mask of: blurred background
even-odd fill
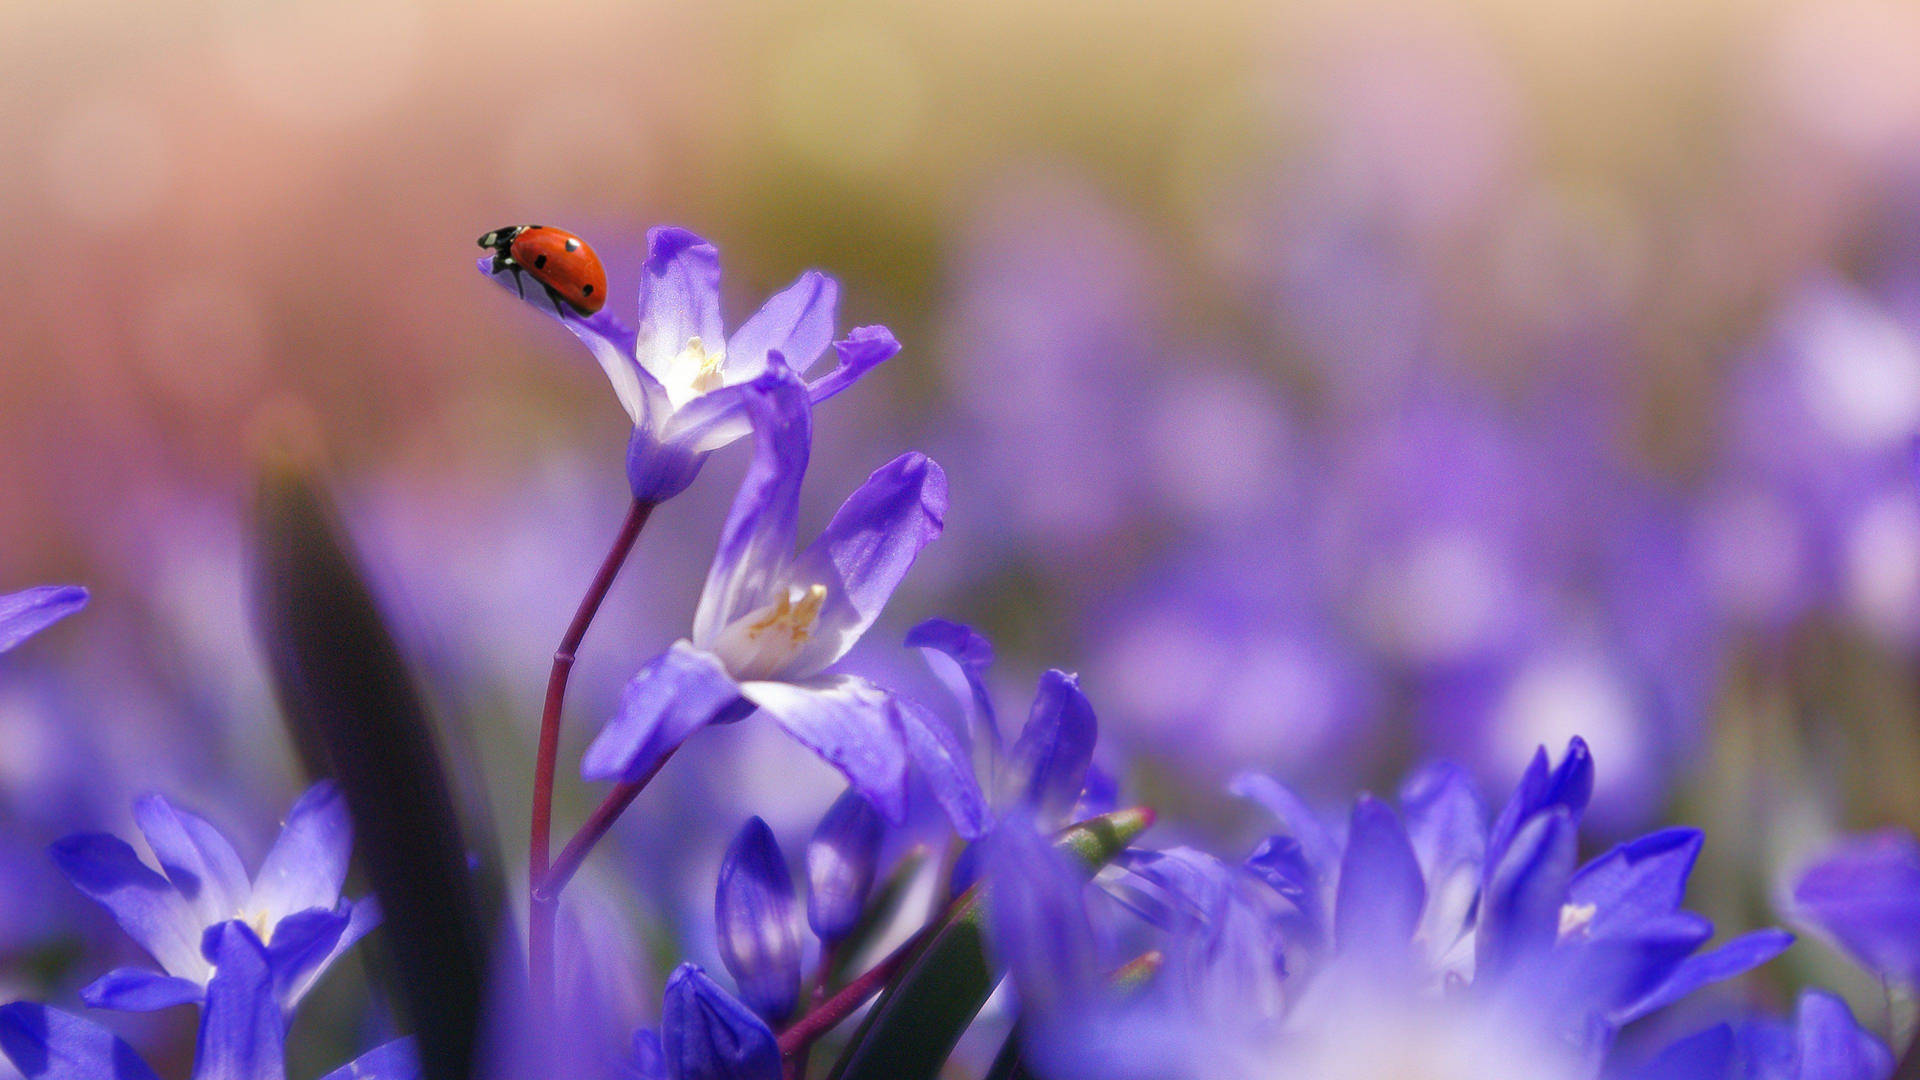
[[[614,305],[630,305],[648,225],[681,223],[720,245],[733,323],[807,266],[842,278],[843,324],[888,323],[907,351],[822,412],[804,534],[870,470],[909,446],[942,460],[954,484],[950,525],[851,665],[933,694],[899,635],[935,614],[975,622],[999,644],[1002,712],[1019,717],[1043,667],[1076,669],[1101,713],[1103,765],[1204,833],[1240,827],[1221,782],[1257,766],[1332,801],[1444,753],[1504,791],[1535,746],[1584,734],[1600,763],[1596,840],[1671,819],[1713,829],[1698,902],[1732,930],[1775,918],[1771,891],[1805,849],[1840,828],[1920,820],[1914,655],[1920,644],[1920,501],[1910,459],[1920,399],[1920,8],[1893,0],[1240,2],[534,4],[464,0],[0,0],[0,221],[0,589],[71,580],[95,589],[91,610],[7,659],[0,678],[0,952],[15,983],[66,982],[63,947],[85,912],[39,853],[70,828],[124,828],[131,794],[162,788],[234,825],[257,856],[299,781],[247,623],[245,521],[260,417],[299,409],[323,430],[349,524],[434,692],[469,785],[492,805],[508,867],[522,859],[528,765],[548,656],[624,511],[625,415],[572,337],[476,275],[474,236],[532,220],[580,232],[608,262]],[[661,926],[699,923],[723,837],[754,812],[797,841],[837,790],[834,774],[758,725],[742,724],[675,763],[620,836],[650,871],[606,886],[648,896]],[[734,447],[656,518],[584,650],[569,714],[572,761],[639,662],[683,632],[745,451]],[[569,781],[562,815],[579,815],[596,794]],[[674,954],[673,936],[627,927],[647,949]]]

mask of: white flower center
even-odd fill
[[[668,377],[663,381],[671,403],[676,410],[692,400],[721,387],[725,380],[721,367],[725,358],[724,345],[710,349],[699,336],[693,336],[668,365]]]
[[[766,679],[780,674],[814,634],[827,594],[826,585],[816,584],[805,588],[790,586],[773,602],[752,611],[728,624],[715,639],[712,651],[722,659],[731,675],[740,680]]]
[[[1587,932],[1597,913],[1597,905],[1569,903],[1562,907],[1560,913],[1558,937],[1563,941],[1577,935],[1584,936]]]

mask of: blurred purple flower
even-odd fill
[[[584,319],[536,289],[522,297],[558,319],[593,352],[634,425],[626,466],[634,498],[656,503],[679,494],[693,481],[707,454],[747,434],[749,426],[744,396],[749,386],[771,367],[784,364],[804,374],[832,347],[839,361],[835,369],[805,387],[812,402],[825,401],[898,352],[899,344],[884,326],[859,327],[837,343],[832,339],[838,295],[837,281],[817,271],[808,271],[727,337],[720,314],[720,269],[717,249],[700,237],[680,228],[658,227],[649,232],[649,249],[640,288],[637,331],[624,326],[609,308]],[[488,257],[479,261],[481,272],[519,295],[515,281]]]
[[[866,798],[857,791],[850,788],[835,801],[819,823],[805,850],[808,883],[807,918],[814,933],[825,943],[837,942],[854,928],[861,914],[877,872],[884,825]]]
[[[53,844],[53,860],[80,891],[105,907],[121,926],[165,971],[120,967],[81,991],[92,1007],[147,1011],[203,1000],[217,964],[199,944],[210,931],[236,920],[265,942],[277,1002],[288,1015],[337,957],[379,922],[378,907],[371,898],[345,903],[340,894],[348,869],[352,827],[341,795],[329,781],[309,788],[289,812],[279,838],[251,881],[231,843],[207,821],[154,794],[139,799],[134,806],[134,819],[159,862],[159,872],[146,865],[129,843],[109,834],[84,832]]]
[[[1891,829],[1840,841],[1803,870],[1792,887],[1790,901],[1793,914],[1839,944],[1853,958],[1881,979],[1909,987],[1920,986],[1920,844],[1905,830]]]
[[[1610,1075],[1622,1080],[1888,1080],[1896,1065],[1892,1054],[1880,1039],[1857,1022],[1843,1000],[1827,992],[1810,989],[1802,992],[1792,1023],[1768,1017],[1757,1017],[1714,1027],[1672,1043],[1644,1065]]]

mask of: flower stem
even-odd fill
[[[551,1001],[553,981],[553,947],[557,894],[540,888],[548,874],[554,789],[562,708],[568,680],[580,645],[615,578],[631,552],[656,503],[636,499],[630,504],[622,526],[580,603],[553,658],[546,693],[536,758],[529,841],[529,965],[535,1007]]]
[[[544,877],[535,883],[532,894],[536,903],[553,904],[584,861],[586,856],[673,755],[674,751],[668,751],[659,758],[648,771],[635,780],[620,783],[612,788],[554,860]]]
[[[779,1034],[778,1043],[783,1058],[793,1057],[805,1051],[812,1043],[849,1016],[888,982],[915,952],[936,924],[929,924],[869,970],[849,982],[830,998],[796,1020]]]

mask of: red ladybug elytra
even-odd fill
[[[563,304],[581,315],[593,315],[604,306],[607,285],[605,271],[597,255],[579,237],[560,229],[539,225],[522,225],[493,230],[480,237],[478,245],[493,251],[493,272],[513,271],[517,282],[523,271],[541,285],[558,308]]]

